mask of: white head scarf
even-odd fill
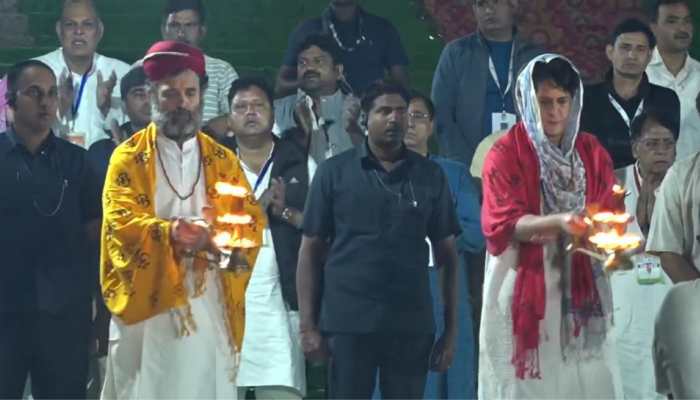
[[[585,205],[585,169],[579,155],[575,150],[575,142],[579,132],[583,93],[583,86],[579,72],[571,61],[561,55],[553,54],[543,54],[530,61],[519,74],[516,84],[515,97],[515,102],[526,130],[536,150],[539,161],[540,171],[540,178],[544,200],[544,214],[559,212],[582,211]],[[546,136],[543,127],[533,74],[534,69],[537,63],[547,63],[556,59],[565,60],[579,77],[579,87],[573,97],[569,117],[560,146],[553,144]]]

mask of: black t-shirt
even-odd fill
[[[404,150],[403,163],[387,173],[364,145],[333,157],[320,166],[313,180],[305,208],[303,230],[305,236],[320,237],[330,241],[330,249],[324,271],[324,282],[320,326],[323,331],[337,333],[397,332],[405,333],[434,333],[434,320],[429,286],[427,237],[435,244],[452,235],[457,236],[460,232],[454,205],[444,173],[437,164],[409,150]]]
[[[400,35],[394,26],[386,19],[359,10],[359,17],[350,23],[344,24],[335,22],[336,33],[343,46],[349,49],[355,47],[354,51],[341,50],[344,71],[348,81],[356,93],[362,93],[367,86],[376,80],[383,79],[387,70],[394,66],[408,66],[408,57],[401,41]],[[302,43],[307,37],[313,34],[325,34],[333,36],[329,26],[333,19],[331,10],[327,10],[322,17],[309,19],[303,22],[290,34],[287,48],[284,55],[283,64],[290,67],[296,68],[297,62],[297,54]],[[360,38],[360,44],[356,43]]]
[[[89,305],[96,275],[95,266],[89,264],[89,253],[85,232],[85,223],[100,218],[100,185],[87,159],[85,150],[51,134],[46,139],[35,155],[30,154],[23,145],[18,142],[12,130],[0,134],[0,224],[5,228],[0,231],[0,251],[2,258],[0,265],[0,312],[48,311],[54,313],[64,312],[76,307]]]

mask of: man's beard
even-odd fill
[[[201,127],[202,121],[202,108],[201,106],[194,112],[181,108],[171,111],[162,112],[158,108],[157,104],[152,103],[151,112],[151,118],[160,133],[173,140],[180,143],[195,136]]]

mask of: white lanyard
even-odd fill
[[[615,99],[611,94],[608,94],[609,101],[616,110],[629,129],[631,126],[631,122],[626,112],[623,108]],[[644,106],[644,99],[642,99],[638,106],[633,119],[640,115],[642,113]]]
[[[504,92],[502,89],[493,60],[489,52],[489,69],[493,80],[499,91],[501,97],[502,103],[502,109],[505,114],[505,103],[506,95],[510,90],[512,84],[512,80],[514,64],[514,54],[515,48],[514,43],[512,45],[509,64],[508,78],[507,85]]]

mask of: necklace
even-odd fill
[[[376,170],[373,169],[373,172],[376,178],[385,191],[394,195],[398,197],[400,203],[403,198],[403,194],[400,192],[396,192],[390,189],[384,182],[378,174]],[[418,203],[416,199],[412,183],[410,179],[408,181],[411,196],[410,205],[415,208],[418,207]]]
[[[362,14],[358,14],[358,37],[355,41],[354,46],[345,46],[340,39],[335,26],[334,22],[329,22],[329,28],[335,41],[342,50],[349,52],[354,52],[361,44],[367,40],[366,36],[364,35],[363,22]]]
[[[202,161],[202,155],[201,146],[199,146],[199,160],[198,164],[197,177],[188,195],[181,195],[176,189],[172,183],[168,175],[163,163],[159,148],[155,140],[154,145],[156,149],[160,166],[165,178],[167,183],[171,189],[179,199],[184,201],[191,197],[194,193],[197,185],[201,177]]]

